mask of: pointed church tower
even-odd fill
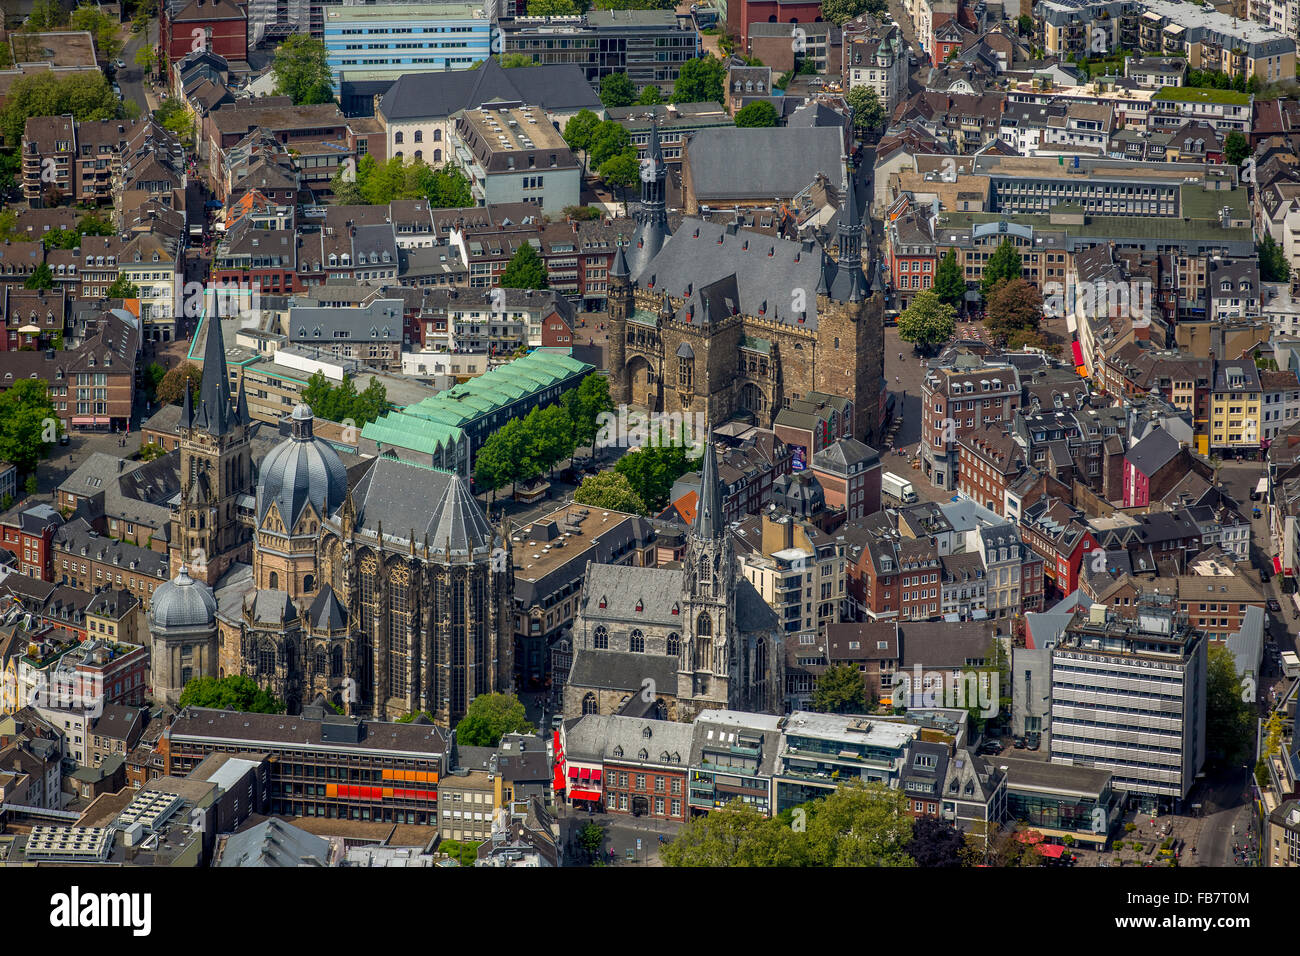
[[[629,263],[621,242],[617,248],[609,273],[609,289],[607,303],[610,320],[609,346],[610,350],[610,395],[615,406],[630,404],[631,388],[626,366],[627,322],[634,306],[634,301]]]
[[[641,162],[641,201],[635,215],[636,224],[627,256],[632,279],[636,279],[644,268],[662,248],[671,235],[667,216],[666,193],[667,168],[662,152],[656,119],[652,119],[652,125],[646,159]]]
[[[188,387],[184,394],[180,424],[180,502],[173,507],[169,555],[173,576],[186,564],[192,578],[212,586],[234,560],[251,560],[251,530],[239,520],[237,504],[240,497],[254,492],[250,437],[250,420],[242,380],[237,400],[231,393],[223,335],[213,296],[202,321],[208,325],[198,401],[193,403]]]
[[[733,616],[735,605],[736,575],[735,562],[723,506],[723,493],[714,445],[710,437],[705,449],[696,518],[688,534],[683,566],[682,611],[685,631],[678,671],[678,696],[683,702],[694,701],[696,711],[710,707],[727,707],[733,670],[729,637],[735,630]]]

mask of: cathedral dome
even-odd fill
[[[217,602],[210,588],[188,576],[186,567],[182,566],[177,576],[159,587],[154,595],[150,611],[151,631],[214,626],[217,610]]]
[[[299,403],[290,416],[291,434],[268,454],[262,463],[256,495],[257,514],[259,523],[264,519],[272,503],[277,505],[286,526],[292,530],[309,501],[321,518],[325,517],[341,504],[347,491],[346,471],[338,455],[329,444],[313,435],[313,416],[308,406]]]

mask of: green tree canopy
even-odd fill
[[[46,263],[41,263],[27,278],[24,282],[24,288],[30,290],[50,290],[54,288],[54,279],[51,267]]]
[[[851,88],[846,95],[846,102],[853,111],[855,130],[860,133],[871,131],[885,124],[887,117],[884,108],[875,89],[865,85]]]
[[[12,387],[0,394],[0,460],[10,461],[22,473],[33,473],[39,461],[46,457],[52,444],[65,430],[48,395],[47,383],[40,379],[21,378],[15,381]]]
[[[1009,239],[1004,239],[990,256],[986,264],[980,285],[980,291],[983,298],[987,300],[992,289],[997,282],[1003,279],[1019,279],[1023,273],[1023,264],[1022,259],[1013,242]]]
[[[1241,132],[1232,131],[1227,134],[1224,142],[1225,156],[1227,162],[1233,165],[1240,165],[1250,154],[1249,144],[1246,138]]]
[[[563,136],[570,149],[576,152],[580,152],[583,158],[583,175],[585,178],[588,155],[596,131],[600,126],[602,122],[595,112],[588,109],[582,109],[566,122],[563,132]]]
[[[614,121],[604,121],[593,131],[589,150],[592,167],[597,169],[610,158],[626,152],[629,148],[633,148],[630,135],[626,128]]]
[[[599,166],[598,174],[603,181],[612,188],[619,190],[626,208],[627,191],[639,182],[640,164],[636,148],[631,147],[607,159]]]
[[[185,383],[189,382],[192,400],[197,398],[202,372],[198,366],[189,362],[185,362],[180,365],[167,371],[157,386],[156,394],[159,404],[180,404],[183,400]]]
[[[906,846],[906,851],[919,867],[932,868],[955,868],[963,866],[964,839],[961,831],[945,821],[934,817],[927,816],[914,821],[911,839]]]
[[[967,289],[965,279],[954,249],[950,249],[939,263],[932,290],[941,301],[957,309],[961,308]]]
[[[1283,249],[1269,233],[1265,232],[1257,245],[1260,267],[1260,276],[1263,281],[1272,282],[1287,282],[1290,278],[1291,268]]]
[[[866,711],[865,687],[862,675],[852,664],[830,665],[815,681],[811,704],[813,710],[826,713],[845,713],[860,714]]]
[[[778,115],[774,106],[768,100],[758,100],[741,108],[735,115],[735,126],[745,128],[753,128],[776,127],[778,119]]]
[[[496,747],[504,735],[512,733],[532,734],[536,729],[526,718],[524,706],[514,695],[491,693],[479,695],[472,700],[465,715],[455,728],[457,743],[468,746]]]
[[[328,54],[324,42],[305,33],[295,33],[277,47],[272,65],[272,71],[275,77],[275,93],[279,95],[289,95],[295,105],[322,104],[332,102],[334,92],[334,79],[327,61]]]
[[[1206,696],[1206,747],[1208,755],[1226,766],[1240,765],[1250,752],[1255,728],[1254,705],[1255,694],[1246,691],[1238,674],[1233,656],[1225,645],[1211,643],[1208,652]]]
[[[95,6],[88,4],[82,4],[72,11],[68,23],[71,29],[90,32],[94,39],[96,50],[104,60],[116,60],[123,48],[122,42],[118,37],[119,24],[116,18],[108,15]]]
[[[572,422],[575,446],[590,449],[596,440],[600,415],[613,412],[614,407],[609,392],[609,381],[599,373],[593,372],[586,376],[576,389],[571,389],[562,395],[560,401]]]
[[[501,288],[520,289],[545,289],[549,287],[547,269],[536,248],[530,243],[524,242],[515,252],[500,276],[498,284]]]
[[[846,22],[859,16],[864,13],[870,13],[876,17],[887,11],[887,3],[883,0],[823,0],[821,7],[822,16],[827,20],[841,26]]]
[[[193,678],[184,686],[177,706],[182,709],[189,706],[246,712],[278,714],[286,712],[285,704],[268,691],[260,687],[248,676],[234,675],[223,678],[205,677]]]
[[[600,82],[600,98],[603,105],[607,108],[614,108],[632,105],[637,95],[635,87],[629,79],[626,73],[616,72],[603,77]]]
[[[337,385],[332,383],[318,370],[310,378],[302,393],[302,401],[310,407],[314,417],[341,423],[349,420],[359,429],[394,407],[387,399],[385,386],[373,375],[364,391],[357,392],[354,377],[350,374],[345,374],[343,381]]]
[[[26,121],[29,117],[72,115],[78,121],[115,119],[122,115],[122,104],[111,90],[107,77],[101,73],[56,74],[49,71],[19,77],[12,84],[0,115],[0,127],[4,132],[6,144],[16,147],[21,141]]]
[[[688,458],[686,448],[680,445],[657,445],[630,452],[621,457],[615,466],[616,472],[626,477],[630,486],[651,513],[657,513],[667,507],[672,486],[684,473],[698,469],[702,460]]]
[[[803,865],[803,835],[795,832],[780,820],[767,818],[752,806],[736,797],[722,809],[690,820],[679,830],[678,835],[660,851],[661,860],[667,867],[767,867]]]
[[[574,502],[606,510],[620,511],[644,516],[649,513],[645,503],[632,487],[626,475],[613,471],[608,471],[595,475],[588,475],[574,492]]]
[[[640,90],[636,103],[639,105],[658,105],[666,102],[661,90],[655,84],[648,84]]]
[[[579,12],[577,4],[572,0],[527,0],[527,16],[570,16],[575,15]]]
[[[726,67],[721,61],[710,55],[702,57],[682,63],[676,80],[671,98],[672,103],[713,102],[722,102],[725,95],[725,83]]]
[[[986,303],[985,326],[992,335],[1006,338],[1006,347],[1013,350],[1026,346],[1045,347],[1046,343],[1039,329],[1043,314],[1043,305],[1041,295],[1035,286],[1022,278],[999,280],[990,291]]]
[[[119,275],[108,289],[106,297],[110,299],[134,299],[139,298],[139,286],[132,282],[124,275]]]
[[[901,313],[898,319],[898,331],[901,340],[915,345],[924,350],[947,341],[955,330],[955,311],[953,306],[941,301],[933,290],[921,290],[914,295],[908,308]]]

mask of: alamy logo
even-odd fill
[[[704,413],[646,413],[620,405],[617,412],[605,412],[597,416],[596,448],[622,447],[626,448],[683,447],[689,450],[691,457],[702,456],[707,438],[707,424]]]
[[[1123,282],[1107,280],[1082,280],[1075,276],[1068,276],[1065,282],[1046,282],[1043,287],[1043,312],[1048,317],[1060,317],[1071,314],[1081,318],[1130,319],[1135,328],[1150,327],[1154,295],[1150,280],[1134,280]]]
[[[918,663],[910,676],[905,670],[896,674],[892,698],[895,706],[936,708],[940,707],[969,709],[977,707],[981,716],[987,718],[996,716],[999,709],[999,675],[995,672],[967,672],[955,675],[950,672],[924,671]]]
[[[8,713],[26,706],[40,707],[97,718],[103,714],[104,692],[103,674],[75,673],[50,669],[35,672],[33,677],[21,682],[14,675],[7,673],[0,675],[0,712]]]
[[[68,893],[56,893],[51,898],[50,926],[57,928],[131,928],[135,937],[149,936],[151,932],[151,911],[152,897],[150,893],[82,893],[75,884]]]

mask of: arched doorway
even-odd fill
[[[648,360],[639,355],[631,358],[627,363],[626,370],[629,386],[630,402],[633,406],[642,407],[651,412],[660,412],[659,397],[659,384],[656,380],[656,376]]]
[[[646,816],[649,815],[649,801],[647,797],[641,796],[634,796],[631,801],[631,812],[634,817]]]
[[[740,402],[743,407],[761,419],[762,415],[766,413],[769,403],[761,388],[752,382],[744,385],[741,390]]]

